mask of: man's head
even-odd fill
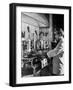
[[[57,32],[57,29],[54,33],[54,36],[56,40],[59,40],[61,36],[62,37],[63,36],[64,38],[64,33],[62,29],[60,28]]]

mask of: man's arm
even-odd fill
[[[61,45],[62,44],[62,40],[60,40],[60,41],[56,47],[57,48],[53,48],[55,49],[49,51],[48,53],[47,51],[47,56],[50,58],[56,56],[64,51],[63,50],[63,49]]]

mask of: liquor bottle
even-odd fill
[[[39,38],[36,42],[36,50],[40,50],[41,48],[41,42]]]
[[[29,27],[27,27],[28,34],[28,38],[27,43],[28,41],[27,50],[29,53],[31,50],[31,43],[30,32]]]
[[[31,38],[32,36],[31,43],[31,49],[33,52],[34,48],[34,33],[32,33],[32,34]]]
[[[44,49],[44,32],[41,32],[40,35],[40,39],[41,45],[41,49]]]
[[[41,49],[45,48],[44,47],[44,43],[43,39],[39,40],[41,41]]]

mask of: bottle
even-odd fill
[[[32,34],[31,38],[32,36],[31,45],[31,49],[33,52],[34,48],[34,33],[32,33]]]
[[[31,43],[30,32],[29,25],[27,28],[28,34],[28,38],[27,43],[28,41],[27,50],[29,53],[31,50]]]

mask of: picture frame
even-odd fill
[[[10,11],[10,42],[10,59],[9,68],[10,66],[9,75],[9,85],[14,87],[21,86],[26,86],[43,85],[58,84],[62,84],[71,83],[71,7],[69,6],[63,6],[49,5],[31,4],[16,3],[12,3],[9,5]],[[66,46],[64,50],[65,55],[64,58],[64,73],[63,77],[62,74],[53,74],[51,73],[48,75],[42,75],[44,71],[40,68],[44,66],[42,66],[40,67],[39,61],[42,56],[43,59],[45,55],[44,54],[40,55],[41,57],[37,54],[34,54],[38,52],[39,53],[44,50],[48,50],[50,51],[52,40],[54,39],[54,37],[55,28],[58,30],[62,28],[64,32],[64,45]],[[35,40],[38,38],[42,38],[40,37],[45,37],[50,38],[49,40],[51,43],[48,44],[47,39],[46,41],[44,45],[45,46],[40,45],[39,40],[37,42],[35,46]],[[47,52],[47,54],[45,54],[49,57],[49,61],[51,57],[51,65],[52,69],[53,69],[54,65],[53,59],[52,59],[54,56],[52,52]],[[25,75],[27,74],[25,74],[27,70],[25,72],[25,69],[26,67],[29,67],[30,70],[27,71],[31,74]],[[28,42],[29,40],[29,46],[27,40],[25,40],[25,36],[26,38],[28,35],[29,37]],[[34,43],[32,40],[30,43],[30,38],[32,37],[33,39],[33,37],[35,38]],[[34,69],[34,65],[37,67],[38,66],[40,69],[36,69],[36,71]],[[38,74],[34,73],[38,71],[42,72],[40,73],[37,75]],[[33,63],[36,63],[33,61],[38,61],[38,64],[34,64]],[[31,55],[28,53],[32,50]],[[30,65],[31,65],[32,64],[33,68],[33,70]],[[27,49],[30,47],[31,45],[31,49]],[[44,74],[47,72],[45,68],[45,72]],[[54,70],[52,71],[53,70],[48,70],[54,72]],[[38,34],[39,30],[41,32]],[[35,51],[33,50],[36,48],[37,48]],[[47,29],[50,31],[47,32]],[[27,32],[29,33],[27,35],[26,31]],[[38,22],[38,26],[37,24],[36,22]],[[54,30],[51,32],[50,30]],[[25,66],[26,66],[24,69],[23,67]],[[26,16],[31,15],[28,17]],[[36,57],[37,55],[37,58],[33,58]],[[48,28],[51,27],[51,29]],[[57,27],[59,28],[57,29],[56,27]],[[31,64],[29,63],[32,62]],[[58,21],[57,19],[58,17]],[[52,21],[53,19],[53,23]],[[24,25],[23,23],[24,21]],[[30,34],[31,32],[31,36]],[[44,58],[43,60],[45,60]],[[27,28],[27,31],[26,30]],[[43,49],[44,48],[46,49]],[[41,62],[42,64],[42,61]],[[43,77],[40,77],[41,76]]]

